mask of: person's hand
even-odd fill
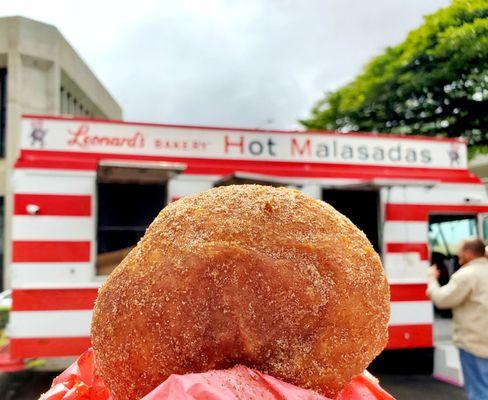
[[[433,265],[429,267],[428,272],[428,277],[438,279],[440,275],[440,272],[436,265]]]

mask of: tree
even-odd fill
[[[346,131],[365,131],[448,136],[452,137],[465,136],[470,144],[488,151],[488,0],[453,0],[452,5],[424,18],[424,24],[409,33],[404,42],[394,47],[387,48],[384,53],[372,59],[352,82],[334,92],[330,92],[313,107],[309,118],[300,121],[307,129],[329,129]]]

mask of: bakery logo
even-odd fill
[[[44,140],[47,134],[47,129],[43,129],[43,122],[41,121],[33,121],[31,124],[32,129],[30,134],[31,142],[31,146],[34,147],[37,145],[41,148],[44,148],[45,144]]]
[[[448,150],[448,154],[451,166],[458,165],[460,165],[460,161],[459,146],[457,143],[452,143],[450,149]]]
[[[208,141],[183,139],[178,137],[171,138],[149,137],[140,131],[132,132],[125,134],[100,133],[92,132],[88,124],[82,124],[74,129],[68,129],[69,137],[67,142],[68,146],[88,150],[95,148],[115,148],[138,149],[145,149],[164,150],[182,152],[196,151],[203,152],[207,149]]]
[[[70,136],[68,142],[68,146],[77,147],[84,149],[94,146],[111,147],[144,148],[146,140],[144,134],[137,132],[127,136],[120,136],[93,134],[90,131],[89,125],[83,124],[74,130],[68,129]]]

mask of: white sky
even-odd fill
[[[325,91],[332,90],[354,78],[368,60],[387,46],[401,42],[408,32],[422,22],[422,16],[449,4],[448,0],[183,0],[95,1],[91,0],[0,0],[0,16],[21,15],[55,25],[84,59],[122,107],[126,120],[173,123],[271,128],[298,128],[298,118],[307,116],[310,109]]]

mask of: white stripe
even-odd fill
[[[433,307],[431,301],[403,301],[399,302],[391,302],[391,309],[390,326],[402,325],[431,324],[433,323]]]
[[[425,260],[421,260],[418,252],[414,252],[410,253],[386,253],[383,258],[383,263],[387,277],[390,283],[423,283],[427,282],[427,269],[429,265],[429,262]]]
[[[90,335],[90,326],[92,314],[92,310],[84,310],[68,311],[64,310],[62,311],[15,311],[10,314],[8,333],[10,338],[61,337],[78,337]],[[391,311],[390,326],[402,325],[429,324],[433,324],[433,307],[429,301],[414,301],[410,302],[392,302],[391,307]]]
[[[213,182],[211,181],[196,180],[192,181],[186,180],[180,180],[170,179],[168,183],[168,199],[170,200],[175,197],[181,197],[194,194],[198,192],[207,190],[213,188]]]
[[[386,221],[384,224],[384,239],[386,243],[426,243],[428,240],[428,226],[427,222],[417,222],[395,221]]]
[[[96,276],[92,282],[35,282],[25,283],[16,287],[16,289],[35,289],[33,290],[41,289],[39,290],[46,289],[96,289],[100,287],[106,280],[108,276]]]
[[[13,217],[12,236],[12,240],[58,240],[63,241],[76,240],[83,241],[95,239],[95,223],[93,217],[49,216],[37,215],[39,216],[20,215]]]
[[[78,310],[76,311],[23,311],[11,312],[8,328],[8,335],[12,338],[32,338],[55,337],[86,337],[90,335],[90,327],[92,314],[92,310]]]
[[[69,283],[74,281],[79,282],[92,282],[94,275],[94,269],[91,263],[56,263],[12,263],[10,268],[11,274],[11,287],[16,288],[28,286],[32,283],[38,285],[44,282],[49,283]]]
[[[48,194],[61,194],[68,195],[72,194],[91,195],[95,193],[95,183],[96,171],[77,171],[55,170],[30,170],[16,169],[13,175],[13,185],[15,193]]]
[[[403,204],[438,204],[451,205],[476,204],[476,202],[470,203],[465,202],[465,198],[478,199],[485,204],[488,202],[488,198],[485,191],[484,185],[480,184],[461,184],[447,183],[445,184],[439,184],[431,188],[421,187],[392,187],[387,196],[388,203]]]

